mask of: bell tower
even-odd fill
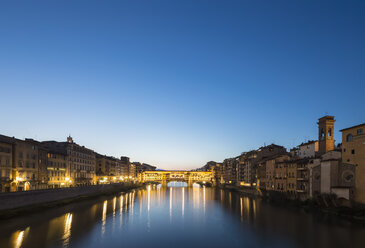
[[[319,134],[318,138],[319,144],[319,155],[321,155],[328,152],[329,151],[334,150],[334,125],[335,121],[334,116],[325,116],[323,117],[318,119],[318,123]]]

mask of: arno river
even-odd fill
[[[283,208],[271,205],[258,199],[253,199],[227,191],[212,188],[188,187],[178,187],[177,183],[173,187],[149,186],[145,189],[138,190],[128,193],[80,202],[30,215],[0,222],[0,247],[80,247],[84,248],[95,247],[195,247],[335,247],[365,247],[365,226],[351,224],[344,220],[306,213],[302,210]]]

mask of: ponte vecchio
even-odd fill
[[[142,182],[155,182],[160,183],[163,185],[167,185],[167,183],[174,181],[183,182],[187,182],[188,186],[192,186],[194,182],[195,183],[204,183],[204,182],[213,184],[213,174],[212,172],[200,171],[144,171],[141,175],[142,179],[141,177]]]

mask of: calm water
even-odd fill
[[[199,188],[150,186],[145,189],[123,194],[73,204],[20,218],[0,222],[0,247],[80,247],[84,248],[97,247],[238,247],[365,247],[365,227],[352,225],[346,221],[315,216],[299,210],[285,209],[230,192],[211,188]]]

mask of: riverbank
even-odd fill
[[[259,191],[253,188],[233,186],[231,184],[226,186],[216,186],[219,188],[239,193],[239,194],[255,198],[259,198],[265,201],[278,206],[285,208],[293,208],[302,209],[307,212],[327,214],[329,215],[336,216],[346,219],[350,221],[365,224],[365,206],[359,204],[353,203],[341,203],[335,198],[331,195],[324,195],[320,196],[315,199],[310,199],[303,201],[297,199],[293,199],[282,193],[274,191],[259,192]]]
[[[6,219],[25,214],[27,214],[43,210],[68,204],[70,203],[84,200],[117,193],[122,192],[127,192],[131,190],[143,187],[143,184],[137,184],[126,183],[122,184],[92,185],[91,186],[53,189],[46,190],[26,191],[0,194],[0,219]]]

